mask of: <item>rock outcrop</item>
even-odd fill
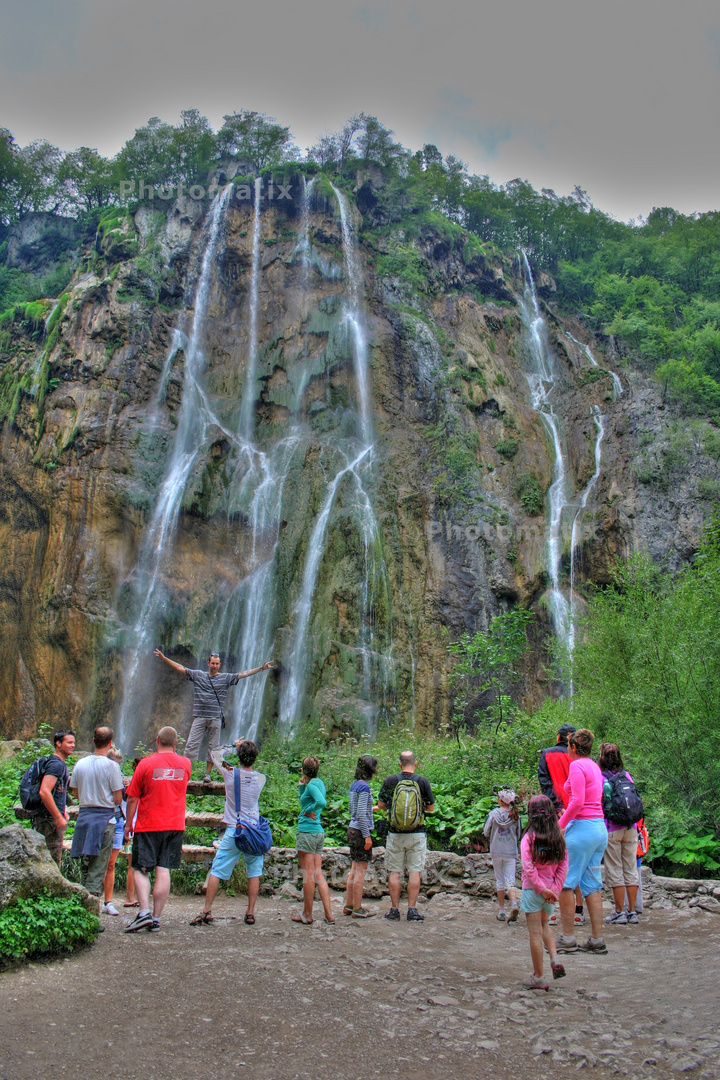
[[[34,896],[43,893],[58,897],[77,896],[88,911],[97,915],[98,903],[84,888],[65,879],[50,855],[44,837],[31,829],[25,829],[19,824],[0,828],[0,910],[20,899]]]
[[[361,388],[346,235],[331,191],[312,194],[304,218],[298,176],[293,202],[263,202],[256,232],[253,202],[229,198],[208,280],[196,392],[188,379],[208,234],[207,205],[185,198],[161,211],[156,203],[111,223],[80,251],[80,264],[45,338],[16,320],[3,343],[0,398],[0,733],[23,737],[43,721],[87,729],[101,720],[120,728],[126,751],[161,721],[188,728],[187,688],[137,648],[141,623],[149,641],[190,667],[200,666],[207,648],[221,648],[226,667],[253,666],[271,653],[278,663],[253,701],[239,696],[231,727],[243,731],[251,712],[261,730],[283,721],[295,692],[294,723],[307,722],[332,734],[400,719],[431,728],[449,719],[447,640],[486,627],[493,615],[517,602],[538,612],[540,629],[522,690],[527,705],[546,693],[546,521],[538,504],[552,481],[554,455],[528,391],[525,334],[515,299],[522,288],[519,265],[468,244],[459,247],[429,227],[415,240],[391,241],[350,206],[363,296],[356,297],[367,338],[366,372],[372,409],[373,454],[351,469],[351,447],[359,445]],[[592,340],[579,322],[562,318],[549,307],[546,315],[557,371],[570,496],[578,501],[594,470],[597,410],[605,423],[600,474],[578,525],[577,583],[608,581],[614,558],[643,550],[670,567],[678,567],[696,551],[708,506],[701,493],[719,478],[716,448],[701,423],[693,433],[677,425],[654,385],[636,371],[625,370],[611,343]],[[166,532],[154,530],[191,390],[206,413],[159,562],[152,559]],[[563,517],[563,588],[567,588],[571,507]],[[301,645],[297,644],[305,588],[312,599]],[[372,178],[365,178],[361,208],[372,214]],[[276,501],[258,496],[262,469]],[[245,432],[247,394],[251,394],[252,439]],[[623,393],[617,397],[610,369],[619,369]],[[543,277],[539,288],[550,301],[554,283]],[[263,611],[262,634],[252,622]]]

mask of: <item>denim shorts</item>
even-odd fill
[[[235,827],[228,825],[218,848],[211,867],[211,872],[214,876],[223,881],[229,880],[241,855],[244,859],[248,879],[261,876],[263,870],[264,860],[263,855],[252,855],[242,852],[237,846],[234,839]]]
[[[552,914],[555,905],[545,900],[543,896],[532,889],[523,888],[521,893],[520,906],[521,910],[527,914],[536,912],[545,911],[548,915]]]
[[[579,884],[583,897],[602,890],[601,861],[608,842],[607,830],[603,818],[593,819],[573,819],[565,828],[565,838],[568,856],[568,869],[564,888],[575,889]]]

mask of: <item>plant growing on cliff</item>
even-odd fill
[[[524,509],[529,516],[536,516],[543,513],[544,503],[544,495],[536,476],[531,473],[525,473],[520,476],[517,481],[515,491]]]
[[[493,617],[486,632],[478,631],[473,635],[465,633],[448,648],[455,661],[451,681],[455,694],[453,719],[457,727],[471,726],[481,717],[498,731],[501,726],[511,723],[518,713],[518,708],[510,693],[519,682],[518,664],[529,645],[526,628],[535,616],[519,607]]]

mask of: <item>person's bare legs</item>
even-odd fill
[[[104,882],[104,900],[106,904],[112,901],[114,888],[115,874],[115,866],[120,849],[113,849],[109,861]]]
[[[155,874],[155,881],[153,891],[153,915],[155,919],[159,918],[165,905],[169,895],[171,881],[169,868],[156,867]]]
[[[417,902],[420,890],[421,878],[420,872],[413,871],[408,873],[408,883],[407,887],[408,905],[409,908],[416,908]]]
[[[576,907],[583,907],[583,898],[579,884],[575,890],[575,897]]]
[[[391,872],[388,876],[388,886],[390,894],[392,908],[399,908],[400,897],[402,884],[401,874],[398,872]]]
[[[138,901],[135,888],[133,871],[130,858],[128,855],[127,863],[128,863],[126,883],[126,889],[125,906],[134,905]]]
[[[220,879],[211,873],[208,878],[203,913],[208,914],[211,912],[212,906],[220,885]]]
[[[555,938],[549,922],[550,917],[547,912],[541,910],[542,922],[542,939],[545,947],[549,955],[551,966],[557,962],[557,954]]]
[[[260,876],[254,877],[248,879],[248,901],[246,915],[254,917],[255,906],[259,893]]]
[[[623,911],[627,894],[628,911],[634,911],[637,900],[638,886],[624,886],[613,887],[613,892],[615,908],[618,913]]]
[[[133,871],[135,887],[139,903],[140,912],[146,911],[150,911],[150,898],[151,884],[149,876],[143,871],[135,867]]]
[[[533,964],[533,973],[538,978],[542,977],[543,971],[543,929],[541,916],[543,913],[539,911],[537,912],[526,912],[526,917],[529,934],[531,955]]]
[[[313,856],[311,853],[298,851],[298,856],[303,882],[303,914],[307,920],[312,920],[313,916],[313,904],[315,892],[314,867]]]
[[[317,886],[321,901],[323,906],[325,917],[328,922],[335,922],[332,911],[329,887],[322,871],[322,853],[316,853],[311,856],[313,863],[313,878],[314,882]]]
[[[587,907],[591,922],[591,934],[594,939],[599,939],[603,937],[602,895],[599,890],[585,897]]]
[[[498,889],[496,893],[500,910],[504,910],[505,896],[505,889]]]
[[[345,907],[357,910],[362,906],[364,877],[367,863],[359,862],[354,860],[351,865],[351,869],[348,875],[348,879],[345,900]]]
[[[559,903],[563,936],[569,938],[574,936],[575,895],[574,890],[569,888],[563,888],[560,894]]]

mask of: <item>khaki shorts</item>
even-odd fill
[[[397,833],[389,832],[386,841],[385,865],[388,873],[398,873],[402,875],[407,869],[408,874],[415,872],[422,873],[425,863],[427,844],[426,833]]]
[[[638,886],[637,854],[638,836],[637,826],[631,828],[614,830],[608,833],[608,843],[604,856],[604,884],[609,887]]]
[[[298,831],[296,838],[296,850],[300,852],[315,854],[322,853],[324,842],[324,831],[318,832],[310,832]]]

